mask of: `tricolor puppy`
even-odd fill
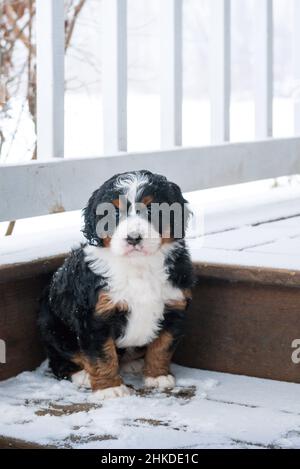
[[[73,250],[59,270],[55,273],[42,301],[39,322],[51,369],[57,378],[69,378],[80,386],[90,387],[100,398],[124,396],[130,394],[119,373],[121,367],[128,371],[142,371],[144,376],[145,386],[162,389],[174,387],[175,381],[169,368],[172,355],[179,340],[183,335],[186,312],[191,296],[190,289],[193,283],[193,276],[191,260],[184,241],[185,231],[190,213],[179,187],[162,176],[146,171],[139,171],[114,176],[93,193],[84,212],[84,232],[87,242],[78,249]]]

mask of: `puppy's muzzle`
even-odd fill
[[[127,236],[127,242],[129,245],[134,247],[140,244],[142,240],[142,236],[139,234],[135,233],[131,233],[131,234]]]

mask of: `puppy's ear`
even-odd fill
[[[184,203],[185,200],[182,194],[181,190],[179,186],[173,182],[169,182],[168,180],[169,189],[171,197],[171,199],[175,202]]]
[[[179,221],[180,224],[181,222],[183,238],[185,234],[190,218],[193,214],[189,206],[189,205],[188,201],[184,198],[181,190],[179,186],[173,182],[169,182],[169,187],[171,203],[175,203],[175,202],[180,204],[182,208],[182,220]]]
[[[87,206],[83,209],[84,223],[84,227],[82,231],[88,242],[92,245],[97,246],[101,246],[101,241],[97,235],[96,231],[97,217],[96,213],[99,199],[99,194],[100,190],[98,188],[92,195],[89,200]]]

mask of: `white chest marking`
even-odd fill
[[[181,290],[172,286],[168,280],[164,265],[164,254],[159,250],[156,255],[132,258],[111,256],[109,249],[98,248],[89,246],[85,249],[86,259],[94,273],[108,276],[109,280],[109,291],[112,299],[115,303],[124,301],[128,304],[129,310],[127,326],[123,335],[117,341],[117,346],[121,348],[140,346],[146,345],[155,339],[159,332],[160,325],[160,321],[163,317],[164,309],[166,303],[171,300],[180,300],[184,297]]]

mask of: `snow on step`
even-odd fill
[[[263,245],[255,247],[249,250],[249,252],[253,252],[272,253],[279,254],[298,257],[298,265],[300,270],[299,253],[300,255],[300,237],[294,239],[290,238],[280,239],[275,242],[268,245]]]
[[[25,372],[17,377],[0,383],[0,436],[23,439],[43,445],[80,448],[207,448],[211,447],[228,448],[280,447],[287,448],[300,448],[300,385],[231,375],[173,366],[173,371],[177,377],[177,386],[173,391],[162,393],[155,391],[145,391],[142,386],[141,379],[125,375],[125,381],[135,387],[137,395],[119,399],[108,400],[95,404],[90,397],[90,392],[77,389],[72,383],[65,381],[59,382],[49,375],[45,364],[34,372]]]
[[[300,224],[300,187],[287,187],[270,190],[264,194],[239,196],[217,200],[213,197],[207,195],[207,191],[201,191],[187,195],[196,216],[196,220],[200,220],[204,217],[203,231],[192,228],[188,233],[188,241],[194,262],[237,265],[253,267],[285,269],[300,271],[300,264],[295,252],[299,252]],[[82,222],[79,211],[66,214],[60,214],[57,218],[41,217],[29,221],[35,226],[35,234],[24,233],[18,232],[18,222],[15,236],[2,239],[0,247],[0,266],[17,263],[27,262],[68,252],[72,247],[77,246],[83,239],[81,232]]]

